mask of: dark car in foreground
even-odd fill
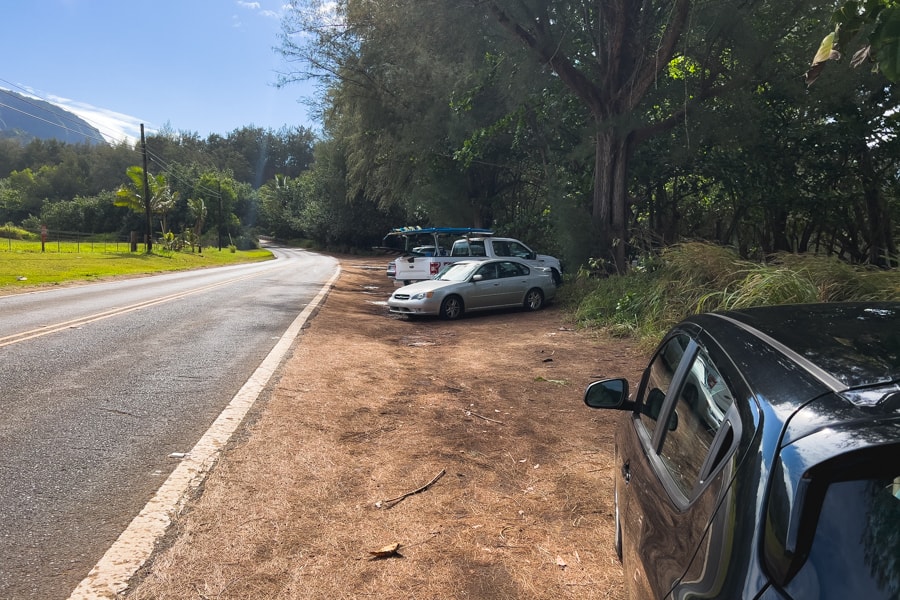
[[[624,378],[590,383],[583,398],[589,407],[622,410],[615,441],[615,546],[623,565],[630,598],[718,598],[799,599],[900,598],[900,303],[835,303],[764,307],[691,316],[671,330],[655,352],[632,398]]]

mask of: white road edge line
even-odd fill
[[[163,536],[171,523],[172,517],[178,514],[190,492],[198,488],[223,449],[277,369],[307,320],[332,288],[341,271],[338,265],[336,272],[293,322],[260,365],[194,447],[157,491],[155,495],[134,519],[70,595],[68,600],[114,599],[127,588],[128,582],[150,557],[158,540]]]

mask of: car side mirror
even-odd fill
[[[628,400],[629,389],[627,380],[623,378],[616,378],[592,382],[587,387],[584,394],[584,402],[588,407],[595,408],[627,410],[633,410],[633,402]]]
[[[472,280],[473,282],[482,281],[484,278],[485,277],[481,274],[475,274],[474,276],[473,274]]]

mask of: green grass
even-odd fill
[[[676,322],[693,313],[744,308],[763,305],[818,302],[879,301],[900,301],[900,270],[882,270],[850,265],[836,259],[806,255],[778,254],[761,263],[742,260],[730,249],[702,243],[686,243],[668,248],[658,256],[646,259],[626,276],[599,278],[588,272],[580,272],[562,288],[559,301],[571,309],[576,321],[583,326],[601,328],[612,334],[635,339],[649,347],[655,346],[661,336]]]
[[[129,244],[110,242],[47,242],[42,253],[41,242],[0,239],[0,293],[27,287],[55,285],[68,282],[96,280],[120,276],[138,275],[260,261],[271,259],[272,255],[268,250],[233,251],[229,249],[205,248],[202,254],[188,252],[173,252],[159,249],[148,255],[140,245],[138,252],[130,252]]]

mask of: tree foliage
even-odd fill
[[[249,245],[249,233],[268,233],[259,229],[257,188],[276,175],[297,176],[311,168],[316,135],[304,127],[285,127],[277,131],[249,127],[238,129],[225,136],[211,135],[205,140],[192,133],[176,133],[165,127],[146,138],[156,235],[191,233],[184,239],[201,235],[209,214],[218,217],[213,232],[217,244],[220,224],[218,213],[209,213],[210,208],[219,209],[218,191],[204,188],[204,176],[215,182],[223,181],[228,190],[225,205],[230,214],[221,215],[222,235]],[[24,145],[3,138],[0,142],[0,222],[44,224],[56,229],[96,233],[113,233],[127,237],[129,231],[144,229],[142,168],[133,166],[142,160],[140,148],[127,145],[73,145],[52,141],[35,140]],[[85,207],[108,202],[108,208],[101,216]],[[203,218],[198,218],[198,201],[206,208]]]
[[[523,239],[543,251],[560,254],[570,271],[582,266],[620,272],[646,255],[686,240],[707,240],[736,248],[742,257],[758,260],[778,252],[817,253],[884,267],[897,266],[900,154],[896,139],[898,99],[885,74],[841,69],[824,69],[813,87],[804,83],[809,57],[836,5],[829,0],[645,0],[292,0],[284,18],[280,50],[288,66],[281,85],[313,76],[319,84],[323,137],[299,127],[272,131],[249,127],[205,138],[166,127],[147,138],[149,172],[164,175],[173,197],[160,228],[174,234],[206,232],[207,243],[249,243],[251,234],[269,234],[345,249],[375,245],[389,228],[404,225],[482,226]],[[23,146],[0,140],[0,222],[68,221],[125,232],[135,228],[136,215],[117,206],[99,216],[87,208],[128,182],[125,169],[141,162],[136,147],[85,147],[36,141]],[[869,57],[882,62],[892,52],[890,44],[873,42],[872,35],[891,36],[895,0],[844,2],[838,41],[844,48],[869,44]]]
[[[887,80],[894,82],[900,81],[900,4],[895,0],[847,0],[839,5],[830,18],[835,29],[825,37],[820,44],[807,75],[807,83],[812,84],[829,61],[842,59],[842,47],[848,51],[858,46],[852,56],[850,64],[855,67],[868,64],[884,75]]]
[[[892,93],[869,83],[839,77],[824,95],[804,89],[805,52],[834,5],[816,0],[733,2],[674,0],[629,1],[459,0],[338,1],[295,0],[283,28],[282,53],[301,68],[284,79],[316,77],[325,88],[321,106],[327,130],[346,161],[346,201],[401,207],[415,224],[488,226],[519,235],[549,249],[561,248],[569,263],[603,265],[619,272],[639,253],[689,237],[709,239],[738,247],[746,257],[781,251],[816,251],[886,266],[896,264],[896,149],[890,136]]]

